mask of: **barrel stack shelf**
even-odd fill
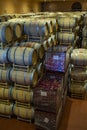
[[[86,93],[87,87],[87,57],[86,55],[87,51],[86,49],[82,49],[82,48],[80,49],[74,49],[71,55],[71,60],[70,71],[70,75],[69,73],[70,77],[69,90],[69,92],[71,97],[81,99],[86,99],[86,95],[87,91]]]
[[[82,35],[81,33],[82,31],[83,24],[82,19],[83,21],[82,17],[83,18],[81,14],[76,15],[73,13],[65,13],[64,17],[63,15],[60,15],[58,18],[58,23],[59,27],[58,30],[59,28],[58,34],[58,38],[59,44],[64,45],[69,45],[74,47],[75,49],[75,47],[79,48],[81,47]]]
[[[8,60],[7,55],[10,45],[11,47],[12,35],[13,37],[11,28],[7,22],[7,24],[5,23],[1,23],[0,28],[0,32],[4,32],[2,33],[0,33],[0,116],[4,117],[11,118],[13,114],[12,110],[13,108],[13,103],[11,97],[12,82],[11,82],[9,77],[10,71],[11,66]]]
[[[84,19],[84,26],[82,30],[82,48],[83,48],[87,49],[87,14],[85,14]]]
[[[10,48],[8,55],[9,55],[9,59],[12,63],[13,60],[13,68],[10,73],[10,77],[11,79],[14,83],[14,87],[11,92],[12,99],[13,99],[15,103],[13,108],[13,112],[14,114],[17,118],[17,119],[26,121],[31,122],[34,118],[34,108],[32,104],[33,96],[33,87],[35,87],[37,83],[38,79],[38,75],[36,69],[34,65],[38,64],[37,63],[37,51],[32,48],[22,47],[14,47]],[[11,53],[14,53],[14,55],[12,58]],[[19,57],[16,56],[19,54]],[[15,56],[15,61],[14,59]],[[32,66],[33,68],[30,67]]]

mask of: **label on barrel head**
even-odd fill
[[[44,120],[45,123],[48,123],[49,121],[50,120],[46,117]]]
[[[43,91],[41,91],[41,96],[47,96],[47,92]]]

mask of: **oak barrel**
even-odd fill
[[[29,72],[17,71],[16,71],[12,69],[10,72],[10,79],[14,82],[18,84],[25,85],[32,85],[33,87],[36,86],[38,79],[38,75],[37,71],[33,69],[33,70]]]
[[[0,52],[0,63],[8,63],[9,62],[8,59],[8,54],[9,48],[5,48],[7,49],[1,49]]]
[[[67,33],[63,32],[59,32],[58,35],[58,40],[63,43],[70,43],[74,42],[75,38],[76,38],[75,33],[71,33],[65,32]]]
[[[4,23],[5,24],[0,24],[0,42],[7,43],[11,42],[12,41],[13,33],[11,28],[8,24]]]
[[[14,105],[13,112],[17,117],[20,117],[26,119],[33,119],[34,117],[34,109],[33,108],[29,108],[21,107]]]
[[[0,86],[0,99],[7,100],[9,100],[11,98],[10,91],[11,93],[11,88],[1,88]]]
[[[9,78],[10,74],[11,69],[0,69],[0,82],[10,82],[10,76]]]
[[[58,24],[60,28],[66,29],[70,29],[71,27],[71,29],[75,27],[76,27],[77,23],[76,19],[72,17],[66,16],[60,16],[58,19]]]
[[[22,42],[20,45],[20,46],[29,47],[36,49],[38,53],[40,59],[42,59],[44,57],[45,51],[43,45],[39,43],[33,42]]]
[[[33,91],[29,91],[21,90],[14,88],[13,88],[11,92],[12,99],[17,101],[20,102],[27,103],[31,103],[33,99]]]
[[[74,49],[71,54],[71,63],[78,66],[87,66],[87,50],[85,49]]]
[[[8,53],[8,57],[9,61],[15,63],[13,64],[24,65],[28,65],[26,66],[31,65],[36,65],[37,64],[38,56],[37,51],[36,50],[32,48],[22,47],[14,47],[10,48],[10,49]]]
[[[0,113],[6,115],[12,115],[13,104],[10,104],[0,103]]]

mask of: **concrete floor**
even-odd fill
[[[60,129],[58,130],[87,130],[87,101],[81,100],[79,100],[67,98],[67,100],[66,104],[65,109],[62,120],[61,119]],[[0,118],[0,130],[35,130],[35,126],[25,122],[19,121],[15,119],[10,119]]]

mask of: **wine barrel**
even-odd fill
[[[85,94],[86,90],[86,85],[83,81],[82,83],[78,82],[71,82],[70,88],[70,92],[73,93]]]
[[[81,81],[85,81],[87,78],[87,70],[83,68],[72,68],[70,71],[70,77],[74,80]]]
[[[50,33],[56,32],[58,29],[58,22],[56,18],[57,17],[54,17],[49,15],[45,17],[48,17],[46,19],[47,21],[47,19],[50,20]]]
[[[54,32],[58,31],[58,20],[55,18],[51,18],[53,31]]]
[[[84,19],[84,24],[87,25],[87,14],[85,14]]]
[[[82,36],[85,38],[87,38],[87,27],[85,25],[82,31]]]
[[[22,28],[21,24],[15,21],[14,22],[10,22],[10,25],[13,31],[13,33],[14,37],[19,38],[22,36]]]
[[[38,23],[38,21],[36,22],[35,20],[33,21],[34,20],[27,22],[24,23],[24,30],[25,34],[26,34],[32,37],[43,37],[48,36],[49,32],[48,31],[49,26],[48,28],[48,24],[43,21],[44,22],[39,21]]]
[[[57,39],[55,35],[51,35],[51,37],[53,41],[53,45],[57,45]]]
[[[23,85],[32,85],[33,87],[36,86],[38,79],[38,75],[37,71],[33,69],[31,72],[30,72],[16,71],[12,69],[10,72],[10,77],[11,81],[12,81],[18,84]]]
[[[11,93],[11,88],[1,88],[0,86],[0,99],[9,100],[11,98],[10,91]]]
[[[20,45],[20,46],[29,47],[36,49],[39,55],[39,57],[41,60],[44,56],[45,52],[43,45],[39,43],[33,42],[22,42]]]
[[[13,88],[11,92],[11,96],[13,100],[15,100],[19,102],[26,103],[32,103],[33,97],[33,92],[32,91],[28,92],[30,91],[19,90],[15,88]]]
[[[48,50],[49,46],[48,41],[45,40],[42,44],[43,44],[45,51]]]
[[[87,50],[85,49],[74,49],[72,53],[71,54],[71,63],[78,66],[87,66]]]
[[[31,108],[21,107],[14,105],[13,110],[14,115],[17,115],[15,116],[27,119],[33,119],[34,117],[34,108]]]
[[[0,113],[6,115],[12,115],[13,104],[8,105],[10,104],[0,103]]]
[[[83,39],[82,42],[82,48],[83,48],[87,49],[87,40],[85,39]]]
[[[43,76],[45,69],[44,65],[42,64],[44,63],[39,63],[37,66],[38,75],[41,77],[42,76]]]
[[[75,33],[71,33],[65,32],[67,33],[63,32],[59,32],[58,35],[58,40],[63,43],[73,43],[76,38]]]
[[[52,47],[54,43],[53,44],[53,40],[51,37],[49,39],[48,37],[48,41],[49,47]]]
[[[9,78],[10,74],[11,69],[5,69],[7,70],[1,69],[0,70],[0,82],[10,82],[10,78],[9,80],[10,76]]]
[[[6,22],[6,17],[2,15],[0,17],[0,22]]]
[[[11,27],[7,24],[0,24],[0,42],[7,43],[11,42],[12,41],[13,33]]]
[[[36,65],[37,64],[38,56],[37,51],[36,50],[32,48],[22,47],[14,47],[10,48],[10,50],[8,52],[8,57],[9,61],[15,63],[13,64],[24,65],[28,65],[26,66],[31,65]]]
[[[8,54],[9,48],[5,48],[7,49],[1,49],[0,52],[0,63],[8,63],[8,56],[7,58]]]
[[[53,23],[51,19],[45,18],[47,19],[40,19],[40,21],[45,22],[47,23],[48,27],[48,29],[49,33],[53,33]]]
[[[16,18],[14,19],[10,19],[9,22],[10,23],[12,28],[13,28],[14,34],[15,37],[20,38],[23,34],[24,36],[24,21],[25,23],[24,19],[20,19]]]
[[[60,28],[67,29],[71,29],[76,27],[77,23],[76,19],[72,17],[66,16],[60,16],[58,19],[58,24]]]

